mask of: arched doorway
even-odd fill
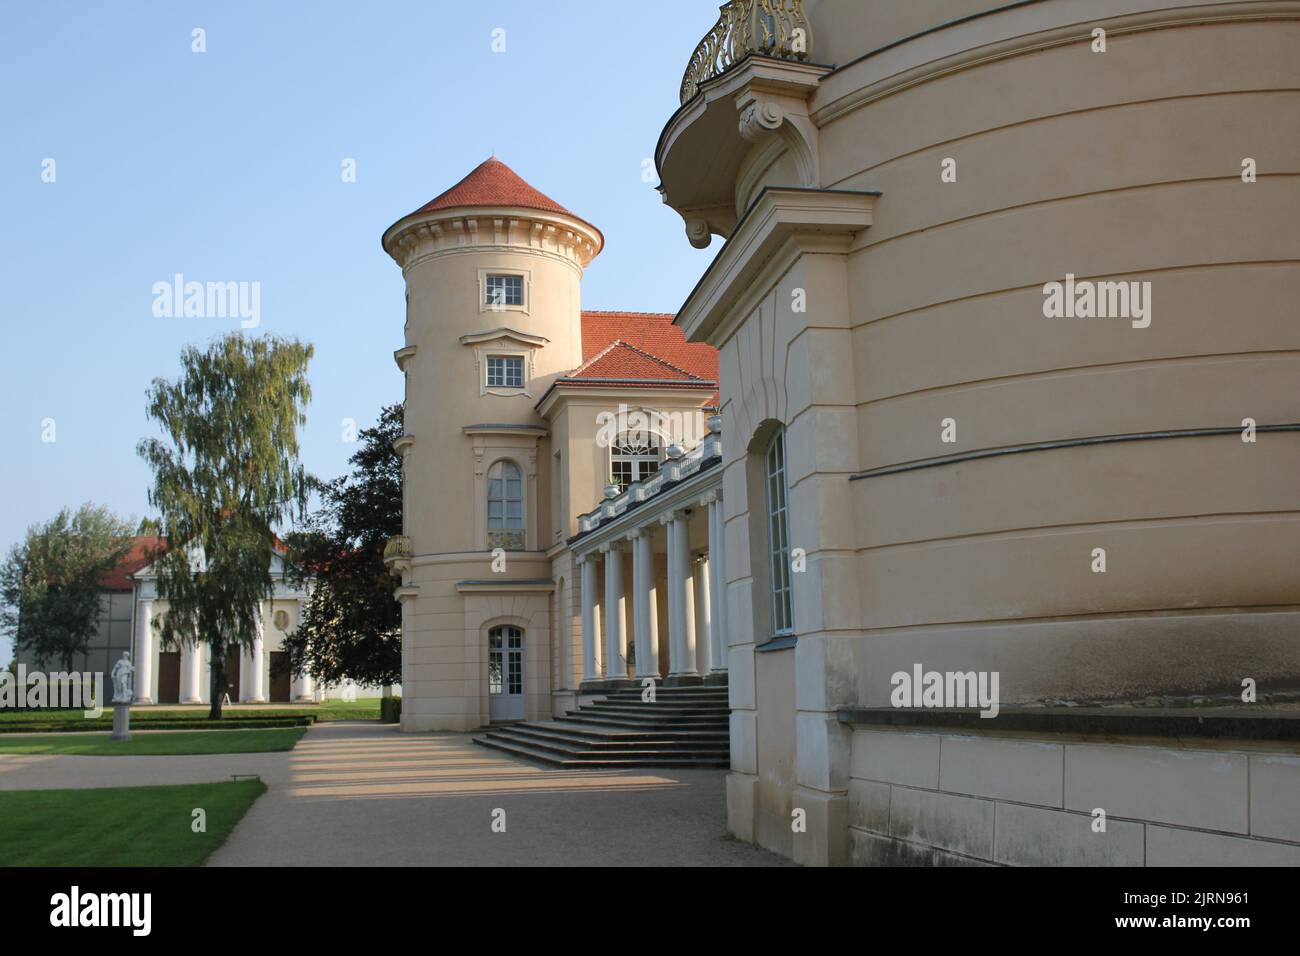
[[[521,628],[510,625],[500,625],[490,629],[488,638],[489,644],[489,716],[492,721],[523,720],[527,711],[524,690],[524,633]]]

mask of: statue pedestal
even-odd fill
[[[114,741],[127,741],[131,739],[129,731],[130,704],[114,702],[113,707],[113,727],[110,739]]]

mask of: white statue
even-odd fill
[[[134,667],[129,659],[129,653],[124,651],[121,657],[114,665],[111,672],[111,676],[114,683],[115,691],[113,703],[130,703],[132,696],[132,691]]]

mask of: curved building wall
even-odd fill
[[[1062,43],[1027,31],[1051,11],[1071,23],[1071,4],[1032,4],[944,29],[981,45],[999,34],[1014,44],[995,59],[939,68],[926,60],[928,37],[899,45],[882,80],[869,59],[823,81],[816,97],[825,188],[880,190],[873,226],[847,261],[861,470],[993,449],[1120,435],[1300,422],[1300,328],[1292,304],[1299,292],[1300,124],[1280,121],[1300,111],[1300,20],[1251,18],[1279,4],[1220,4],[1207,23],[1193,7],[1163,12],[1159,29],[1117,23],[1102,54],[1085,39]],[[885,674],[917,660],[1002,670],[1004,699],[1123,697],[1136,694],[1230,692],[1247,676],[1263,682],[1297,680],[1294,607],[1300,600],[1300,433],[1262,433],[1252,445],[1235,433],[1022,452],[853,481],[862,626],[886,632],[877,648]],[[1066,277],[1140,284],[1150,297],[1148,318],[1045,318],[1044,284]],[[889,684],[868,679],[855,692],[864,703],[886,703]],[[1249,156],[1260,166],[1256,183],[1242,182],[1242,161]],[[953,419],[956,441],[942,442],[943,420]],[[940,180],[947,159],[955,162],[956,182]],[[1094,571],[1096,548],[1106,551],[1106,572]],[[921,71],[896,86],[899,68]]]

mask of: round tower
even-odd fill
[[[494,156],[444,193],[392,225],[383,235],[383,247],[404,270],[407,305],[404,346],[394,354],[405,375],[405,436],[398,444],[404,456],[404,538],[389,550],[403,575],[404,730],[469,729],[488,723],[488,683],[501,675],[489,672],[500,663],[475,636],[485,615],[529,626],[525,655],[545,654],[549,595],[535,589],[551,576],[545,549],[553,543],[549,435],[534,407],[554,380],[582,363],[580,285],[583,270],[604,246],[601,232],[528,184]],[[540,684],[526,690],[523,716],[550,711]],[[523,672],[542,677],[544,660],[537,659]]]

